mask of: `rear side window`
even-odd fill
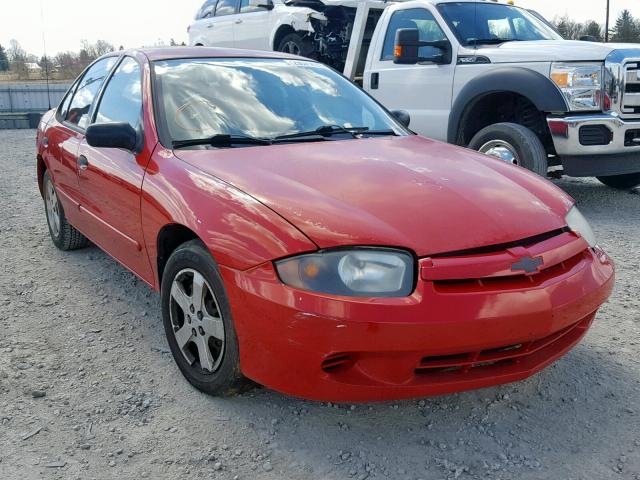
[[[126,57],[118,67],[109,81],[105,89],[97,109],[95,123],[126,122],[130,124],[134,129],[139,126],[141,118],[142,103],[141,70],[139,65],[132,57]]]
[[[92,65],[82,78],[74,95],[67,113],[64,119],[69,123],[75,125],[84,130],[89,125],[89,116],[92,104],[107,75],[117,60],[117,57],[108,57],[97,62]]]
[[[427,10],[423,8],[416,8],[414,9],[401,10],[394,13],[389,22],[382,51],[381,60],[393,60],[395,43],[396,31],[399,29],[418,29],[420,40],[431,42],[445,40],[447,39],[444,33],[431,13]],[[432,47],[420,47],[419,52],[419,57],[428,58],[438,54],[438,50]]]
[[[64,98],[57,110],[57,114],[60,119],[64,119],[68,112],[70,103],[78,83],[77,80],[71,87]]]
[[[202,6],[198,12],[196,16],[196,20],[212,17],[213,16],[217,0],[207,0]]]
[[[215,12],[215,16],[223,16],[228,15],[235,14],[236,10],[237,0],[219,0],[216,7]]]

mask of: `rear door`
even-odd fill
[[[234,33],[235,23],[238,19],[237,9],[239,0],[218,0],[216,4],[212,21],[212,26],[208,27],[207,36],[208,40],[207,46],[224,47],[234,47]]]
[[[370,53],[368,69],[365,75],[364,82],[365,89],[386,107],[393,110],[405,110],[411,115],[411,129],[422,135],[436,139],[446,141],[447,137],[448,121],[452,100],[452,92],[457,52],[453,51],[451,63],[444,65],[426,61],[415,65],[402,65],[393,63],[396,30],[409,28],[418,29],[421,41],[434,41],[449,40],[443,29],[430,10],[423,7],[399,9],[381,20],[382,35],[377,35],[377,41]],[[429,58],[440,52],[432,47],[421,47],[419,53],[420,57]]]
[[[213,34],[214,24],[214,13],[217,0],[206,0],[197,13],[195,21],[189,28],[190,43],[193,45],[209,45],[210,38]]]
[[[235,21],[234,38],[236,47],[240,48],[264,50],[271,50],[271,46],[269,42],[270,32],[270,27],[272,20],[273,11],[263,7],[250,6],[249,0],[240,0],[239,13]]]
[[[151,278],[151,270],[144,246],[141,226],[140,207],[141,187],[149,157],[145,150],[139,153],[113,148],[93,148],[83,140],[79,148],[81,166],[78,172],[80,192],[80,211],[86,219],[87,236],[114,257],[143,278]],[[134,58],[128,56],[123,58],[104,88],[93,113],[94,123],[126,122],[139,132],[140,138],[144,137],[142,115],[142,68]]]
[[[71,88],[56,111],[56,121],[51,123],[46,133],[46,141],[47,147],[44,153],[45,160],[54,181],[58,195],[69,221],[82,231],[84,226],[78,223],[79,188],[77,175],[78,165],[78,151],[88,120],[89,110],[94,99],[105,79],[117,60],[115,56],[99,60],[89,67]]]

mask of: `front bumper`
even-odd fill
[[[612,175],[640,172],[640,120],[625,120],[614,114],[585,114],[561,117],[555,116],[548,116],[547,121],[557,155],[561,158],[566,173],[573,176]],[[585,139],[586,129],[590,127],[600,128],[609,135],[606,141],[599,144],[590,144]]]
[[[478,282],[466,278],[460,281],[419,280],[413,294],[407,298],[365,299],[327,296],[293,289],[280,283],[271,263],[247,271],[238,271],[221,267],[240,344],[241,369],[246,376],[264,385],[287,394],[308,399],[338,401],[375,401],[437,395],[510,382],[526,378],[556,360],[576,344],[588,329],[600,305],[609,297],[613,284],[613,264],[603,252],[586,249],[566,260],[544,254],[546,264],[555,258],[559,263],[535,276],[492,277]],[[423,259],[421,268],[433,266],[429,259]],[[554,245],[558,252],[566,251],[566,245]]]

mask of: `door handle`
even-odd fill
[[[78,158],[77,163],[79,170],[83,171],[88,169],[89,165],[88,159],[83,155],[80,155]]]
[[[213,23],[209,23],[208,25],[207,23],[207,28],[209,29],[213,28],[214,24],[213,26]]]
[[[237,19],[236,21],[235,19],[235,24],[239,24],[243,23],[243,20],[241,19]]]
[[[371,78],[370,87],[372,89],[378,89],[379,85],[379,73],[377,72],[375,72],[371,74]]]

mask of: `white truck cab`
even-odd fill
[[[249,44],[246,40],[245,19],[237,17],[231,45],[227,40],[199,42],[192,26],[192,44],[280,50],[315,58],[341,70],[389,109],[408,113],[411,129],[424,136],[475,149],[547,176],[550,169],[572,176],[596,176],[608,186],[624,189],[640,185],[640,45],[566,41],[538,14],[509,4],[480,0],[419,0],[396,2],[366,0],[360,1],[210,0],[205,5],[214,4],[214,17],[220,4],[235,3],[238,17],[244,8],[255,8],[268,15],[264,20],[262,43]]]

